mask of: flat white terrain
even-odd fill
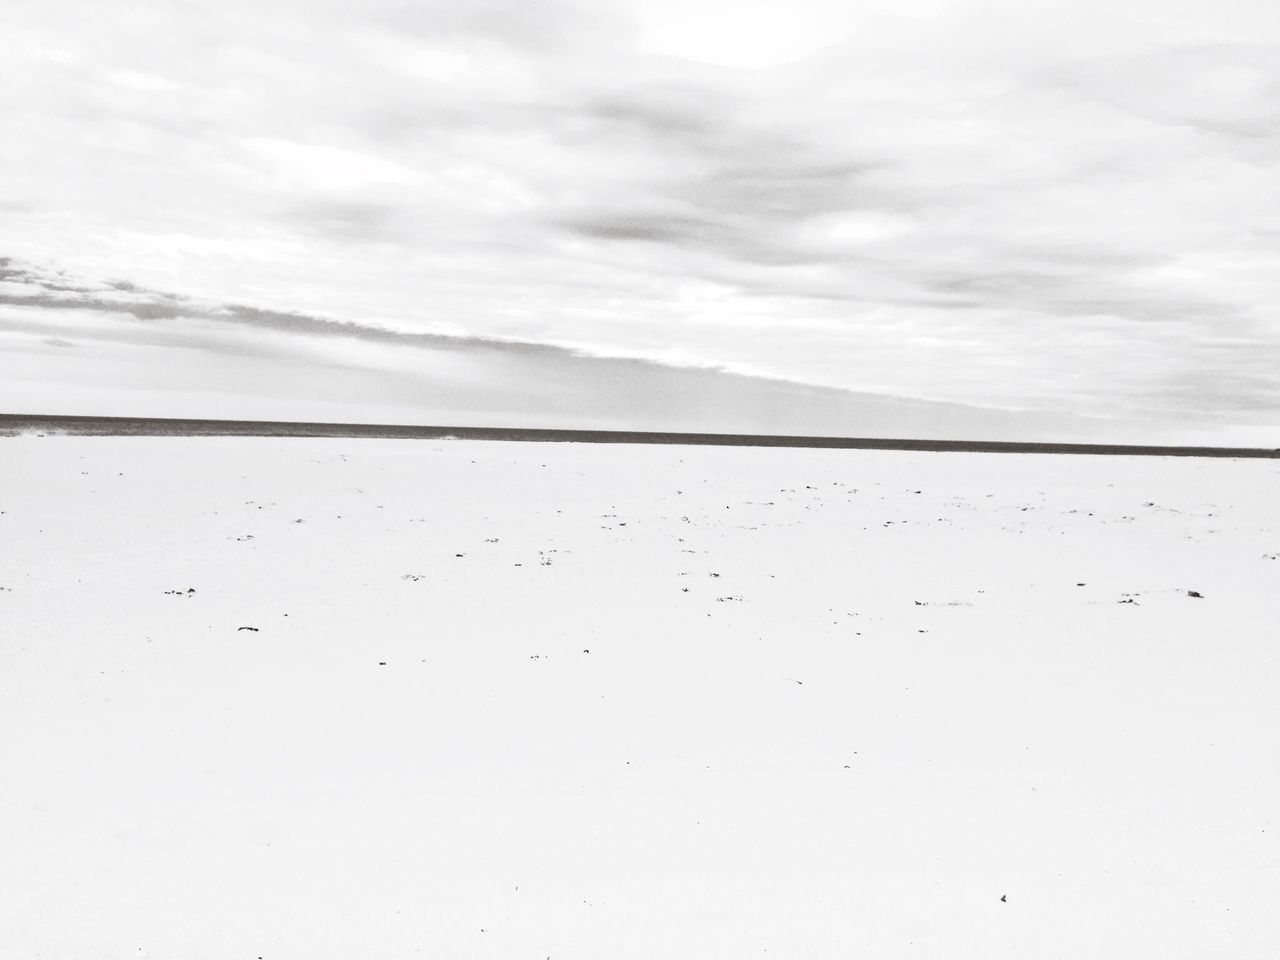
[[[0,953],[13,958],[480,958],[578,960],[697,958],[1267,958],[1280,942],[1280,462],[1259,461],[401,441],[21,437],[0,441]]]

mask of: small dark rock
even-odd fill
[[[1193,590],[1188,590],[1186,593],[1187,596],[1193,598],[1203,598],[1203,594],[1197,591]]]

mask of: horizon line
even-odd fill
[[[997,441],[758,434],[547,428],[456,426],[143,417],[19,414],[0,414],[0,436],[14,436],[35,431],[82,436],[227,436],[297,438],[318,437],[361,439],[447,439],[522,442],[555,442],[886,450],[946,452],[1280,459],[1280,448],[1082,443],[1029,441]]]

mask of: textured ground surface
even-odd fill
[[[769,957],[1269,957],[1280,940],[1277,800],[1280,790],[1280,463],[1245,461],[409,441],[22,437],[0,440],[0,938],[11,957],[297,958],[338,957],[648,958]]]

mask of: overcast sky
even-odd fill
[[[34,271],[62,270],[82,284],[126,280],[139,288],[390,329],[532,342],[892,396],[1008,409],[1280,427],[1280,15],[1272,0],[987,0],[538,2],[534,0],[304,0],[7,0],[0,55],[0,253]],[[71,380],[48,341],[90,349],[115,315],[99,310],[59,314],[57,338],[39,333],[31,290],[12,278],[0,318],[9,362]],[[351,338],[354,367],[402,364],[382,347],[375,361]],[[120,356],[105,353],[75,376],[85,389]],[[212,365],[226,352],[216,331],[201,341]]]

